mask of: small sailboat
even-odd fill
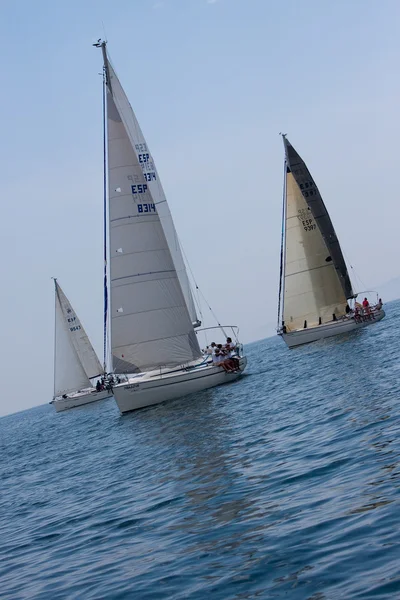
[[[104,65],[104,106],[105,178],[108,182],[108,223],[110,294],[109,316],[112,370],[120,382],[112,390],[121,414],[204,390],[237,379],[246,366],[248,360],[239,353],[239,367],[235,372],[225,373],[221,367],[211,364],[201,352],[195,329],[201,325],[197,315],[181,249],[167,201],[150,151],[128,100],[107,55],[106,43],[99,40],[95,46],[102,49]]]
[[[54,360],[54,398],[49,404],[53,404],[57,412],[113,396],[109,389],[97,391],[90,381],[103,376],[103,371],[98,358],[78,317],[56,279],[54,279],[55,287],[55,337]]]
[[[278,333],[290,348],[364,327],[381,320],[385,315],[381,302],[362,308],[354,301],[357,296],[354,292],[340,245],[327,210],[317,187],[305,163],[283,134],[285,153],[285,171],[282,226],[281,259],[278,316]]]

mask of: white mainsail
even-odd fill
[[[101,365],[84,329],[79,319],[57,281],[55,279],[55,350],[54,373],[54,397],[82,389],[91,387],[90,379],[95,377],[102,373]]]
[[[311,211],[305,200],[301,191],[289,169],[286,175],[286,221],[283,319],[287,332],[304,327],[304,321],[310,327],[332,320],[334,313],[336,317],[345,314],[346,298],[328,249]]]
[[[144,181],[150,193],[162,226],[185,299],[192,322],[197,323],[198,319],[189,281],[179,241],[163,188],[153,159],[139,124],[127,97],[111,64],[107,58],[107,66],[113,99],[124,125],[125,130],[134,150],[143,173]],[[143,179],[135,174],[131,183],[143,182]]]
[[[186,271],[169,208],[150,154],[131,107],[114,71],[109,62],[103,46],[107,89],[107,119],[110,253],[111,304],[111,342],[114,371],[121,372],[145,371],[159,366],[183,364],[202,356],[192,322],[197,320]]]

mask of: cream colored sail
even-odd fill
[[[306,201],[289,168],[286,177],[286,224],[285,247],[283,320],[288,332],[305,327],[310,327],[325,323],[345,314],[346,300],[342,285],[326,244],[309,206]]]

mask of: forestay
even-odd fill
[[[100,363],[81,323],[59,284],[55,280],[55,354],[54,377],[54,397],[67,393],[91,387],[91,383],[89,379],[98,376],[102,371]]]
[[[314,326],[345,314],[346,302],[346,289],[352,295],[351,286],[343,258],[344,270],[339,260],[342,255],[341,250],[325,207],[325,224],[328,220],[333,233],[330,234],[330,248],[322,232],[314,212],[316,210],[307,199],[317,193],[323,206],[322,199],[308,171],[297,172],[297,178],[302,177],[308,181],[301,182],[302,190],[294,175],[287,150],[290,145],[284,137],[287,164],[286,183],[286,216],[284,279],[284,295],[283,320],[288,332],[301,328]],[[335,246],[336,264],[332,255],[332,246]],[[298,171],[303,167],[296,164]]]
[[[122,372],[142,371],[161,366],[183,364],[199,357],[201,353],[192,324],[196,317],[186,272],[168,205],[149,151],[127,98],[104,52],[107,88],[107,116],[109,207],[111,297],[111,341],[114,371]]]

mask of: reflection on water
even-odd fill
[[[397,538],[399,487],[400,423],[398,405],[400,302],[389,305],[387,319],[361,331],[289,351],[277,337],[249,346],[250,366],[247,375],[232,384],[122,417],[113,403],[100,403],[58,415],[48,405],[0,420],[1,479],[0,508],[0,576],[3,598],[70,599],[195,599],[289,598],[295,600],[329,600],[339,598],[400,598],[398,571],[399,542]]]

